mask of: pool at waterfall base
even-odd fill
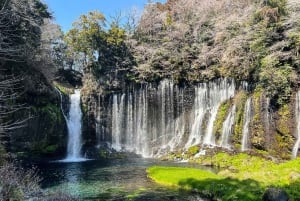
[[[151,200],[179,200],[204,200],[196,193],[189,192],[182,190],[174,189],[161,186],[155,183],[147,177],[146,168],[154,165],[194,167],[201,168],[201,166],[194,164],[168,162],[158,161],[153,159],[135,158],[128,158],[124,159],[92,160],[81,162],[46,162],[36,164],[39,170],[39,174],[42,179],[42,186],[45,190],[54,191],[59,191],[70,194],[83,200],[134,200],[138,201]]]

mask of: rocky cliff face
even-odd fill
[[[275,108],[267,97],[263,90],[248,86],[245,82],[235,82],[230,79],[218,79],[207,83],[200,83],[196,85],[178,85],[169,80],[164,80],[158,83],[150,83],[139,85],[130,85],[122,90],[104,94],[100,93],[89,96],[86,103],[86,125],[88,129],[85,136],[86,142],[86,148],[104,147],[120,151],[134,152],[146,157],[157,157],[168,153],[187,150],[194,145],[204,148],[213,147],[229,151],[239,152],[243,151],[256,153],[283,159],[290,159],[292,155],[292,150],[297,138],[296,121],[295,115],[296,111],[295,99],[279,108]],[[95,155],[98,151],[89,149],[91,154]],[[245,107],[248,101],[249,108]]]
[[[40,157],[60,157],[64,155],[66,150],[67,130],[66,123],[61,111],[60,105],[61,103],[60,96],[53,86],[49,83],[42,74],[35,70],[35,73],[27,74],[22,81],[24,88],[24,92],[20,98],[19,103],[24,105],[25,109],[14,113],[12,119],[19,120],[26,120],[19,129],[13,130],[9,135],[9,139],[8,150],[13,153],[17,154],[17,156],[21,156],[33,158]],[[67,99],[63,102],[67,107]]]

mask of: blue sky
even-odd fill
[[[69,0],[43,0],[48,6],[50,10],[53,14],[56,22],[61,26],[64,32],[68,31],[72,27],[72,23],[79,18],[80,15],[85,14],[90,11],[97,10],[104,14],[108,20],[110,16],[114,16],[118,11],[127,12],[132,9],[130,8],[137,7],[141,12],[145,4],[149,0],[73,0],[75,1]],[[164,2],[167,0],[156,0],[152,2]]]

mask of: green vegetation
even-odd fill
[[[37,200],[65,200],[76,201],[79,200],[63,193],[58,193],[54,194],[45,190],[41,188],[39,184],[41,180],[37,175],[36,169],[25,170],[17,165],[12,163],[6,163],[0,166],[0,185],[1,189],[0,194],[0,200],[4,200],[23,201],[33,197]]]
[[[218,111],[215,122],[214,123],[214,132],[217,140],[218,139],[219,139],[222,134],[222,131],[223,123],[225,120],[230,108],[231,105],[232,107],[232,103],[229,99],[228,101],[223,102],[220,106],[218,110]]]
[[[119,24],[118,20],[113,20],[107,30],[106,25],[106,19],[104,15],[97,11],[93,11],[81,16],[78,21],[73,23],[73,28],[66,33],[64,40],[67,46],[66,57],[73,62],[71,62],[71,69],[75,66],[79,66],[89,75],[85,77],[86,82],[84,87],[89,91],[93,88],[87,84],[93,80],[101,80],[104,87],[108,85],[105,79],[111,79],[111,76],[115,74],[120,69],[128,71],[129,67],[131,68],[134,64],[134,59],[132,56],[125,43],[126,36],[125,31]],[[126,72],[120,74],[120,79],[126,79]]]
[[[291,112],[290,108],[288,104],[285,104],[279,109],[278,114],[277,126],[276,128],[277,132],[275,137],[276,143],[277,146],[273,148],[274,151],[279,154],[281,158],[286,159],[290,159],[290,150],[289,152],[290,147],[293,147],[293,136],[292,138],[293,128],[294,123],[289,120],[292,119]]]
[[[199,169],[188,168],[182,167],[169,167],[153,166],[149,168],[148,167],[147,171],[150,177],[151,178],[155,181],[165,185],[173,186],[177,186],[181,180],[188,178],[199,179],[219,179],[223,178],[211,172],[206,171]]]
[[[191,156],[192,156],[198,153],[200,149],[198,146],[191,146],[193,147],[189,147],[187,151],[187,154]]]
[[[287,102],[290,98],[292,91],[291,87],[294,81],[296,81],[292,79],[295,77],[293,69],[289,64],[280,64],[278,57],[275,55],[268,55],[261,60],[261,71],[259,75],[261,84],[265,89],[267,93],[267,97],[268,96],[272,98],[276,97],[278,105],[282,105]]]
[[[251,124],[252,124],[252,133],[251,142],[254,147],[259,150],[263,149],[264,145],[264,134],[265,132],[263,122],[261,103],[261,100],[263,96],[263,90],[260,88],[256,88],[256,89],[253,95],[254,114]]]
[[[270,186],[282,188],[287,191],[290,197],[291,201],[296,201],[300,196],[300,159],[279,164],[254,156],[243,154],[232,156],[225,153],[220,153],[214,156],[198,159],[204,163],[208,161],[214,166],[222,169],[217,173],[213,173],[208,171],[191,168],[165,167],[154,166],[147,169],[149,177],[160,184],[193,190],[196,190],[204,196],[215,199],[228,200],[239,200],[252,201],[261,200],[264,191]]]
[[[73,88],[67,87],[69,86],[64,86],[64,85],[55,81],[54,80],[53,84],[59,91],[66,95],[72,94],[73,92]]]
[[[234,101],[236,105],[237,110],[236,111],[235,120],[235,124],[233,138],[233,142],[236,147],[240,145],[241,143],[243,128],[244,120],[244,116],[245,104],[247,99],[247,95],[244,91],[240,91],[235,97],[235,99]]]
[[[36,109],[39,111],[39,115],[44,115],[45,117],[46,118],[50,120],[48,123],[52,123],[57,124],[55,123],[61,124],[63,120],[62,114],[59,106],[52,104],[47,104],[46,106]]]
[[[57,151],[58,147],[58,145],[56,144],[52,145],[47,146],[43,152],[45,154],[53,154]]]

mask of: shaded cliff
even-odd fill
[[[19,129],[12,130],[9,134],[9,142],[7,147],[8,151],[17,154],[17,156],[33,158],[40,157],[62,157],[65,153],[66,148],[67,132],[66,123],[61,111],[61,103],[60,96],[56,90],[40,72],[34,69],[29,68],[27,72],[23,72],[24,77],[22,80],[22,94],[18,100],[18,103],[24,105],[24,109],[20,111],[15,112],[11,118],[14,121],[25,120],[23,124],[21,124]],[[69,100],[65,99],[64,104],[67,108],[68,106],[67,101]]]

